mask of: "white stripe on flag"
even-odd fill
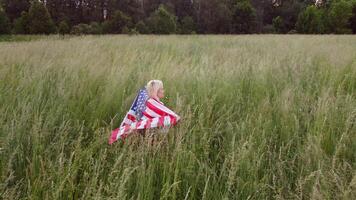
[[[169,116],[165,116],[164,119],[164,124],[165,128],[166,126],[170,126],[171,124],[171,118]]]
[[[146,107],[146,108],[145,112],[149,115],[154,118],[156,117],[160,117],[160,115],[150,109],[151,108]]]
[[[135,111],[131,110],[129,110],[128,114],[134,115],[135,116],[136,115]]]
[[[155,118],[153,118],[151,124],[151,128],[156,128],[158,125],[159,118],[157,117]]]
[[[125,118],[123,122],[125,124],[131,124],[132,122],[130,119],[126,118]]]
[[[136,128],[139,129],[144,129],[144,128],[146,124],[147,120],[142,120],[140,126]]]
[[[177,117],[179,116],[172,111],[166,107],[162,105],[156,101],[152,99],[147,100],[154,106],[160,110],[173,116]]]
[[[118,140],[124,132],[124,128],[126,127],[121,127],[118,134],[117,135],[116,140]]]

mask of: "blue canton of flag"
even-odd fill
[[[146,102],[149,98],[146,88],[141,88],[143,89],[140,89],[129,111],[126,115],[120,126],[129,125],[136,121],[140,120],[143,115],[144,110],[145,112],[146,106]]]
[[[131,108],[135,113],[137,119],[140,120],[146,107],[145,104],[149,97],[146,89],[144,87],[142,90],[141,88]]]

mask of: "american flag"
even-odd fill
[[[119,139],[123,139],[135,130],[147,129],[161,127],[168,127],[172,125],[175,125],[180,118],[178,115],[168,108],[161,102],[153,98],[149,98],[146,89],[140,89],[140,90],[133,103],[129,111],[126,115],[124,119],[119,128],[113,130],[111,136],[109,140],[109,144],[111,144]]]

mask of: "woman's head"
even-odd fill
[[[163,82],[160,80],[152,80],[148,82],[146,87],[148,92],[149,97],[158,99],[164,98],[164,93]]]

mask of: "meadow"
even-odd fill
[[[241,35],[143,36],[107,35],[74,37],[42,36],[34,40],[14,41],[7,39],[0,43],[0,199],[245,199],[356,199],[356,35]],[[154,145],[150,140],[136,135],[108,146],[110,131],[118,126],[129,108],[139,88],[152,79],[163,79],[166,95],[165,104],[182,117],[181,122],[167,133],[157,133]]]

